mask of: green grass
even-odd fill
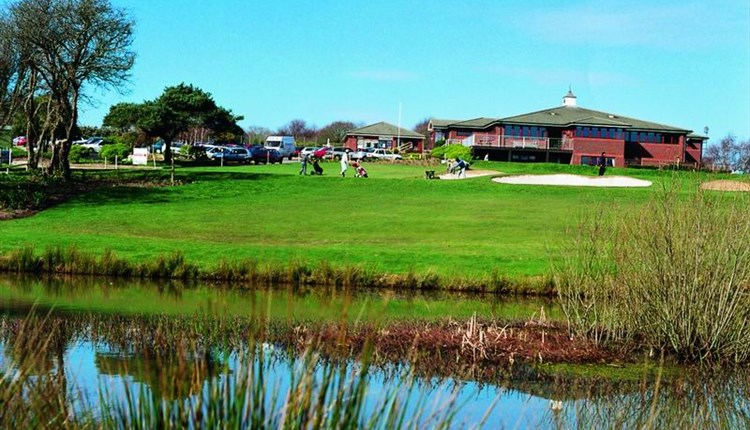
[[[628,211],[645,203],[654,189],[607,189],[543,186],[522,186],[495,184],[485,177],[462,181],[424,181],[422,166],[367,163],[370,179],[337,178],[337,163],[326,163],[324,177],[299,177],[297,163],[283,165],[215,167],[179,169],[177,173],[189,183],[179,187],[106,189],[91,193],[28,218],[0,222],[0,253],[31,245],[40,253],[44,248],[75,246],[79,251],[100,255],[109,248],[118,256],[137,262],[181,251],[188,261],[210,270],[219,262],[247,259],[285,264],[292,260],[315,264],[325,260],[334,266],[363,266],[375,271],[400,274],[433,272],[445,276],[485,276],[493,272],[513,278],[545,275],[553,261],[557,261],[571,242],[565,231],[575,228],[580,218],[603,207],[611,211]],[[539,173],[566,172],[595,175],[594,169],[580,166],[478,162],[473,167],[511,173]],[[700,175],[689,173],[676,174],[643,170],[611,169],[612,174],[625,174],[654,181],[657,188],[665,181],[679,180],[689,189]]]

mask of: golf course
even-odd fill
[[[286,266],[291,263],[313,266],[324,264],[338,269],[357,268],[387,274],[432,274],[447,278],[477,278],[495,276],[516,280],[547,277],[554,264],[570,250],[572,236],[582,220],[637,210],[661,189],[677,185],[687,194],[707,178],[705,173],[617,169],[616,174],[652,181],[651,188],[605,188],[499,184],[486,177],[454,181],[424,180],[424,165],[377,163],[369,164],[370,178],[339,177],[333,173],[317,177],[299,175],[297,163],[278,165],[209,167],[176,169],[174,186],[127,186],[128,178],[164,180],[169,172],[160,169],[140,171],[110,170],[105,174],[118,177],[126,185],[102,188],[78,195],[32,215],[3,221],[0,251],[5,254],[23,248],[32,248],[36,254],[51,248],[74,248],[80,253],[100,256],[106,251],[138,265],[179,251],[186,261],[208,272],[223,264],[246,262],[264,266]],[[561,173],[594,176],[594,169],[582,166],[479,162],[473,168],[494,170],[506,175]],[[329,172],[336,170],[334,163],[325,163]]]

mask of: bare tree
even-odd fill
[[[717,169],[728,171],[736,167],[738,159],[738,148],[735,137],[731,135],[727,135],[717,144],[711,145],[707,147],[704,158],[706,162],[712,164]]]
[[[428,125],[429,127],[430,118],[425,118],[417,123],[414,127],[414,131],[427,137],[429,136]]]
[[[314,139],[317,129],[314,125],[310,126],[302,119],[292,119],[289,123],[278,129],[277,133],[280,135],[293,136],[297,140],[303,140]]]
[[[336,143],[343,142],[346,133],[356,127],[354,123],[349,121],[335,121],[317,131],[317,144],[325,144],[330,141]]]

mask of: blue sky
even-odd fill
[[[98,126],[111,105],[123,101],[139,102],[157,97],[166,86],[189,82],[211,93],[219,104],[246,118],[240,125],[276,128],[297,117],[320,127],[338,119],[370,124],[382,120],[397,124],[401,105],[401,125],[411,128],[423,118],[463,119],[512,116],[557,106],[571,84],[580,106],[690,129],[702,133],[706,125],[712,141],[731,133],[742,139],[750,138],[750,4],[749,0],[685,1],[456,1],[221,0],[112,0],[114,5],[126,8],[137,21],[134,46],[137,56],[131,82],[118,90],[91,93],[94,103],[81,109],[81,124]]]

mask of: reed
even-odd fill
[[[639,347],[654,351],[663,350],[683,361],[700,362],[747,362],[750,358],[750,270],[750,218],[746,215],[750,202],[747,196],[710,193],[698,190],[685,195],[672,188],[665,187],[641,211],[620,214],[618,218],[598,216],[582,224],[578,232],[574,255],[558,270],[555,279],[562,308],[568,319],[572,333],[592,338],[598,342],[615,341],[633,348]]]
[[[149,279],[202,280],[238,283],[251,286],[281,285],[332,286],[349,289],[360,288],[373,288],[486,292],[509,294],[549,296],[554,295],[553,282],[546,278],[537,277],[522,279],[513,279],[499,275],[496,271],[486,277],[470,277],[441,275],[432,270],[399,274],[379,273],[360,265],[349,265],[335,266],[326,261],[310,264],[294,259],[285,264],[262,263],[253,259],[234,261],[222,259],[213,268],[204,268],[187,260],[183,253],[176,252],[138,263],[119,257],[114,251],[106,249],[100,257],[82,252],[74,246],[46,248],[39,253],[31,245],[0,255],[0,272],[43,274],[79,274],[131,279]]]

